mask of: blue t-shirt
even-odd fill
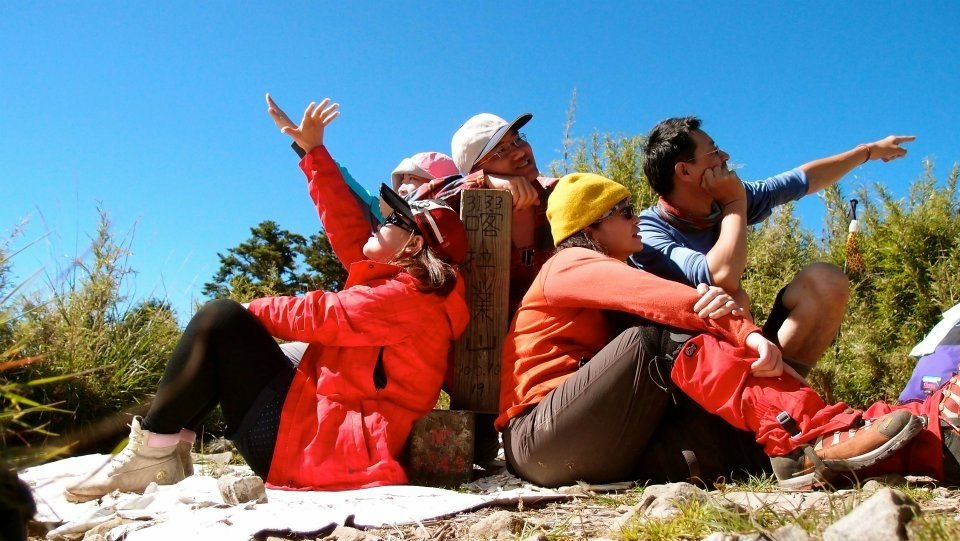
[[[690,232],[682,232],[665,221],[654,206],[640,212],[638,227],[642,235],[644,249],[630,257],[630,264],[664,278],[693,286],[702,283],[713,285],[705,255],[717,241],[719,234],[719,227]],[[747,220],[750,225],[758,223],[770,216],[774,207],[802,198],[807,193],[808,185],[806,174],[801,169],[795,169],[761,181],[744,183],[747,201]]]

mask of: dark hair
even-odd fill
[[[644,162],[643,169],[648,182],[652,189],[661,196],[668,195],[674,188],[673,176],[674,172],[674,166],[679,162],[693,160],[696,148],[696,144],[692,137],[691,132],[698,130],[701,124],[701,120],[693,116],[678,118],[671,118],[660,122],[651,130],[647,138],[644,150]]]
[[[457,275],[455,267],[439,259],[430,247],[424,246],[416,255],[396,261],[395,263],[404,267],[407,272],[416,279],[418,283],[417,287],[420,292],[435,293],[442,296],[447,296],[455,287]]]
[[[606,250],[600,245],[586,235],[586,228],[577,232],[560,242],[556,247],[556,253],[567,248],[572,248],[576,247],[585,248],[607,255]]]

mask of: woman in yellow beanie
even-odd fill
[[[742,444],[746,433],[757,442],[741,445],[744,462],[769,470],[770,464],[784,487],[807,487],[827,480],[831,469],[850,471],[864,468],[892,454],[921,430],[921,420],[906,408],[887,414],[890,408],[850,413],[844,404],[827,405],[810,389],[786,373],[780,352],[721,290],[694,289],[626,265],[627,257],[643,248],[628,190],[614,181],[592,174],[572,174],[559,179],[546,210],[557,251],[543,266],[516,313],[504,344],[498,429],[502,431],[508,464],[519,476],[542,485],[557,486],[580,480],[595,483],[651,478],[644,462],[657,442],[650,439],[675,386],[707,410],[734,426],[720,445]],[[666,328],[688,330],[686,337],[671,333]],[[689,477],[699,476],[692,459]],[[861,418],[876,418],[879,422],[862,424]],[[803,453],[807,443],[817,451]]]

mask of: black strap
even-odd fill
[[[801,434],[802,432],[796,420],[786,411],[781,411],[776,417],[779,424],[790,434],[791,438],[795,438]]]
[[[683,457],[686,462],[690,474],[688,481],[692,483],[699,482],[701,481],[701,472],[698,460],[696,454],[691,450],[686,449],[681,451]]]

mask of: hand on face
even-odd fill
[[[738,200],[746,200],[745,189],[736,172],[729,170],[725,161],[721,164],[704,170],[701,180],[701,187],[723,207]]]
[[[505,177],[517,176],[526,178],[530,182],[536,181],[539,174],[531,146],[520,133],[512,132],[507,134],[494,150],[474,166],[474,170],[482,169],[485,173]]]
[[[894,136],[892,135],[885,138],[867,145],[870,152],[870,160],[880,160],[887,162],[904,157],[907,153],[907,149],[900,145],[916,140],[916,136]]]

